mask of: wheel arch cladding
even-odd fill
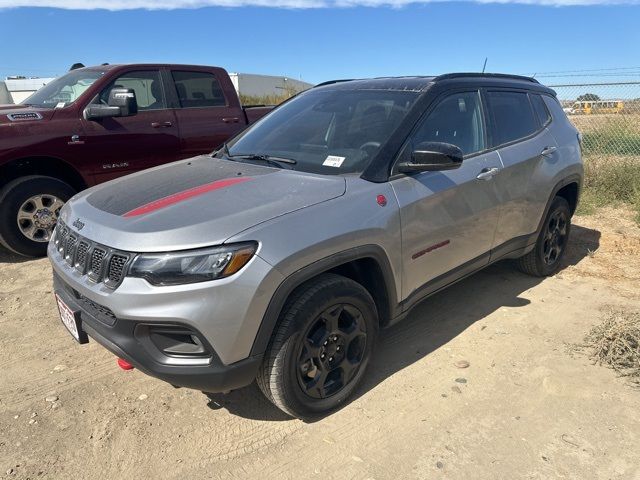
[[[38,175],[51,177],[65,182],[77,191],[87,188],[88,184],[86,180],[75,168],[65,161],[55,157],[45,156],[37,156],[33,157],[26,157],[13,160],[0,166],[0,176],[1,180],[0,187],[2,187],[11,181],[24,176],[33,175]]]
[[[382,248],[376,245],[367,245],[340,252],[315,262],[292,274],[283,281],[276,290],[263,317],[251,351],[251,355],[258,355],[265,352],[272,334],[276,327],[282,310],[291,294],[304,283],[324,273],[330,272],[344,276],[361,284],[370,294],[373,298],[377,308],[381,326],[388,324],[398,313],[398,305],[393,273],[388,259]]]
[[[563,198],[569,203],[570,210],[572,216],[575,212],[577,207],[579,192],[579,187],[578,182],[574,181],[563,186],[557,191],[555,195]]]

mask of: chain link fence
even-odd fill
[[[640,161],[640,82],[620,82],[616,83],[595,83],[548,85],[557,92],[558,98],[569,118],[583,135],[583,152],[586,157],[596,156],[601,157],[613,157],[617,158],[632,157]]]
[[[585,165],[585,187],[582,197],[582,213],[602,206],[615,205],[621,202],[628,204],[635,210],[636,219],[640,224],[640,82],[621,81],[609,83],[588,82],[571,84],[549,84],[555,91],[570,121],[575,125],[582,135],[582,148]]]

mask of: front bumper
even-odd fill
[[[58,275],[54,273],[54,290],[71,310],[80,312],[82,329],[94,340],[117,356],[125,360],[143,372],[176,386],[196,389],[207,392],[221,392],[240,388],[249,385],[255,378],[262,359],[262,355],[253,356],[229,365],[224,365],[205,340],[205,344],[209,350],[210,358],[198,365],[187,359],[187,363],[174,362],[172,358],[165,359],[150,338],[151,327],[165,324],[154,324],[151,318],[146,322],[118,319],[110,327],[107,322],[109,316],[95,308],[76,292],[63,282]],[[201,338],[202,334],[190,328],[193,332]]]
[[[239,388],[253,382],[263,355],[251,355],[251,350],[271,296],[282,280],[282,275],[256,254],[240,272],[223,279],[194,284],[165,287],[152,286],[143,279],[126,277],[116,289],[109,288],[102,282],[94,282],[67,263],[57,249],[50,243],[48,253],[54,272],[54,287],[56,292],[71,309],[80,313],[82,328],[88,335],[106,348],[146,373],[175,385],[213,392]],[[180,330],[180,337],[192,338],[191,344],[176,340],[175,329]]]

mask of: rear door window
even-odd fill
[[[200,108],[226,106],[227,103],[221,86],[219,82],[213,74],[205,72],[171,71],[175,85],[178,98],[181,108]]]
[[[490,91],[487,94],[487,99],[492,119],[492,130],[493,142],[495,146],[506,144],[529,136],[538,130],[538,125],[530,102],[527,93],[522,92]]]
[[[546,126],[551,120],[551,116],[543,100],[540,95],[536,94],[530,94],[531,102],[533,106],[535,112],[541,125]]]

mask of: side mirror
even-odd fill
[[[437,142],[422,142],[412,153],[412,157],[410,162],[403,162],[398,165],[398,170],[403,173],[408,173],[428,171],[439,171],[456,169],[460,167],[463,161],[463,153],[460,148],[452,144]]]
[[[89,105],[84,112],[86,120],[92,120],[105,118],[122,117],[126,117],[136,115],[138,111],[137,101],[134,89],[118,88],[112,88],[109,94],[108,101],[108,105]]]

